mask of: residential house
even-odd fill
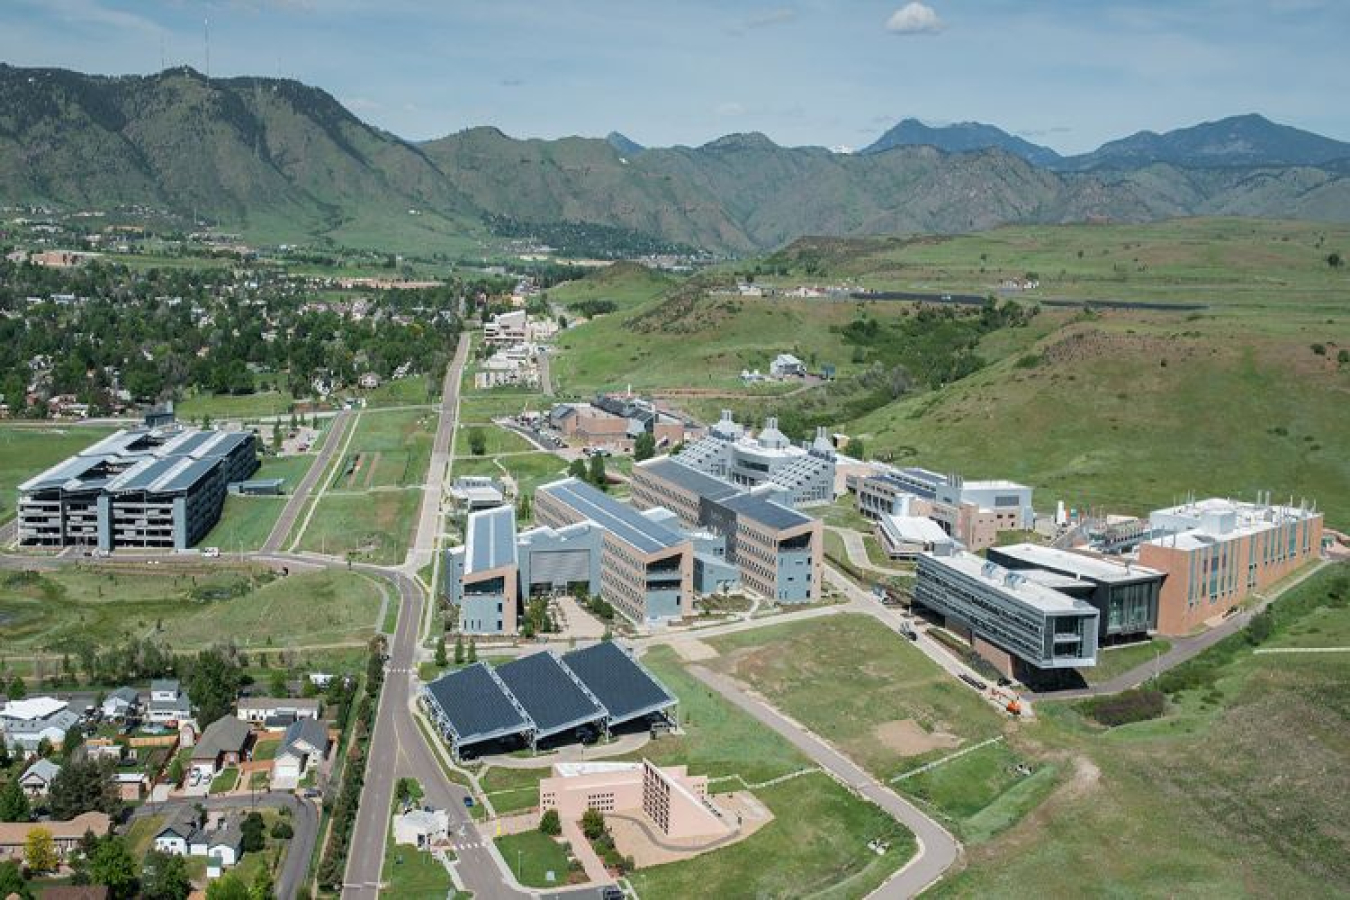
[[[182,691],[180,682],[176,679],[163,679],[152,681],[150,702],[146,711],[146,719],[153,724],[166,724],[179,723],[192,717],[191,708],[188,698]]]
[[[88,812],[69,820],[13,823],[0,823],[0,861],[12,860],[20,862],[24,859],[26,842],[29,834],[36,829],[42,829],[51,834],[58,854],[64,861],[77,847],[87,831],[100,836],[110,832],[111,818],[104,813]]]
[[[153,846],[156,851],[172,855],[183,856],[190,856],[194,841],[200,842],[201,831],[195,809],[181,809],[154,835]]]
[[[60,771],[60,767],[48,759],[38,759],[19,777],[19,784],[24,793],[30,798],[39,798],[47,795],[52,781]]]
[[[299,779],[312,767],[321,764],[327,753],[329,742],[328,730],[325,724],[316,719],[298,719],[287,728],[280,748],[275,756],[273,774],[274,778]]]
[[[245,759],[252,737],[252,731],[247,723],[231,716],[224,716],[207,726],[193,750],[191,758],[191,769],[204,777],[214,777],[221,769],[238,764]]]
[[[270,729],[284,729],[294,722],[303,719],[317,719],[320,713],[321,701],[316,698],[287,698],[258,697],[254,698],[241,698],[237,705],[237,716],[240,720]]]
[[[134,688],[124,686],[118,688],[107,695],[102,704],[102,714],[105,719],[123,719],[135,714],[139,707],[139,694]]]
[[[50,697],[35,697],[22,700],[12,700],[0,706],[0,734],[11,749],[29,754],[36,753],[44,739],[57,749],[62,746],[66,732],[79,723],[79,717],[69,709],[67,702]]]
[[[138,802],[144,799],[149,790],[149,778],[142,772],[118,772],[113,775],[113,781],[115,785],[120,799],[130,803]]]
[[[228,868],[237,864],[243,852],[242,845],[242,830],[238,821],[231,819],[211,833],[208,841],[206,854],[208,859],[217,860],[222,867]]]

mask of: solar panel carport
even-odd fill
[[[434,720],[455,749],[468,745],[515,735],[527,734],[533,730],[533,722],[489,666],[481,662],[445,675],[425,687],[430,701],[428,705]]]
[[[423,688],[429,712],[456,755],[466,746],[518,735],[534,745],[539,740],[593,723],[607,729],[647,716],[663,713],[679,701],[625,651],[609,641],[559,656],[550,651],[530,655],[505,664],[495,670],[481,662],[439,678]]]
[[[566,669],[552,653],[543,652],[529,655],[500,666],[495,672],[535,723],[535,741],[594,723],[602,723],[607,717],[607,711],[570,670]]]
[[[677,704],[676,698],[624,650],[612,642],[601,642],[590,647],[569,652],[562,656],[562,662],[572,671],[607,710],[609,727],[663,711]]]

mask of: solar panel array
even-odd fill
[[[544,738],[606,717],[606,711],[573,677],[554,656],[547,652],[528,655],[497,668],[497,674],[524,708],[537,727],[537,737]]]
[[[611,642],[602,642],[590,647],[569,652],[562,657],[563,663],[580,678],[587,688],[607,708],[611,725],[618,724],[667,708],[676,702],[674,697],[621,648]]]
[[[533,654],[505,664],[494,671],[481,662],[441,677],[425,689],[451,731],[454,744],[458,747],[512,735],[532,735],[539,740],[590,723],[620,724],[673,707],[678,701],[621,648],[610,642],[606,642],[558,656],[550,652]]]
[[[444,676],[427,686],[427,690],[455,733],[457,744],[471,743],[528,731],[530,722],[484,663],[480,662]]]

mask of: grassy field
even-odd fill
[[[565,884],[567,880],[567,857],[560,843],[536,830],[495,838],[495,842],[506,864],[517,877],[518,881],[525,886],[543,888]],[[548,880],[548,873],[553,873],[553,881]]]
[[[219,564],[188,576],[88,566],[70,567],[46,574],[11,572],[0,577],[0,652],[11,653],[69,649],[85,639],[106,646],[124,635],[157,636],[181,652],[229,639],[243,646],[285,646],[359,640],[373,634],[381,597],[375,585],[363,576],[335,570],[270,579],[270,573],[259,573],[255,580],[247,570]]]
[[[17,486],[71,455],[85,448],[115,430],[107,427],[5,423],[0,426],[0,523],[14,517],[17,498]]]
[[[748,684],[781,709],[833,743],[879,778],[886,779],[973,742],[1000,734],[1005,721],[980,698],[956,682],[908,642],[872,618],[859,615],[839,615],[822,621],[784,624],[716,638],[708,641],[724,655],[709,664]]]
[[[250,496],[228,495],[218,522],[202,544],[220,546],[225,552],[259,549],[270,533],[286,502],[287,496]],[[316,459],[312,454],[284,457],[264,457],[254,479],[284,478],[283,492],[290,495]]]
[[[350,554],[376,563],[394,563],[403,560],[412,537],[412,529],[423,495],[417,487],[425,482],[436,420],[434,411],[421,409],[362,412],[344,459],[340,460],[329,477],[328,492],[322,497],[300,541],[301,548],[336,555]]]
[[[289,413],[296,398],[288,392],[270,391],[259,391],[251,394],[237,395],[202,393],[191,393],[175,403],[175,411],[179,420],[195,422],[208,415],[212,421],[227,419],[254,419],[266,416],[285,415]]]
[[[548,774],[548,770],[532,769],[518,769],[491,767],[480,778],[480,784],[499,815],[537,807],[539,803],[539,795],[538,786],[540,778]]]
[[[475,429],[481,432],[485,440],[485,448],[483,456],[492,456],[503,453],[529,452],[536,449],[528,441],[518,434],[490,423],[476,422],[464,419],[461,426],[456,432],[455,445],[455,454],[466,459],[474,458],[470,446],[469,433]]]
[[[1103,682],[1153,660],[1171,649],[1171,643],[1162,637],[1145,642],[1115,647],[1099,648],[1096,666],[1079,670],[1089,684]]]
[[[1086,721],[1072,704],[1040,703],[1037,723],[1020,734],[1018,751],[1050,760],[1064,769],[1062,782],[1036,811],[992,840],[967,850],[967,870],[937,887],[936,896],[1286,896],[1346,896],[1350,891],[1350,834],[1344,814],[1350,791],[1350,655],[1255,654],[1239,639],[1206,652],[1194,664],[1211,670],[1213,682],[1176,694],[1163,718],[1105,730]],[[1303,640],[1313,627],[1331,636],[1350,628],[1350,576],[1343,567],[1314,577],[1278,601],[1277,611],[1302,601],[1324,598],[1325,606],[1279,628],[1269,647]]]
[[[465,457],[456,459],[452,468],[452,475],[482,475],[501,478],[505,469],[517,483],[521,491],[531,493],[541,485],[565,476],[568,463],[551,453],[538,452],[519,455],[504,456],[495,460],[487,457]]]
[[[396,845],[391,842],[386,852],[382,876],[383,888],[391,897],[407,898],[411,900],[443,900],[453,888],[451,877],[443,864],[428,853],[406,845]]]

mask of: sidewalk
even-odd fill
[[[565,820],[562,823],[562,835],[569,842],[574,856],[582,863],[588,879],[595,884],[603,884],[608,883],[612,880],[607,870],[582,832],[577,822]]]

